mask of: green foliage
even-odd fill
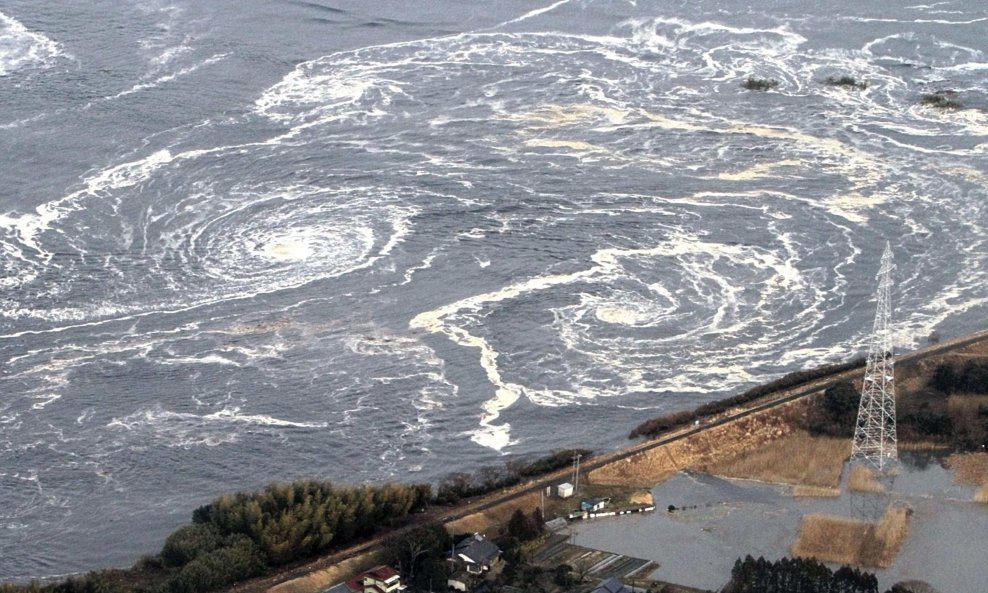
[[[749,555],[743,560],[737,560],[731,574],[731,581],[722,589],[726,593],[789,593],[795,591],[803,593],[878,593],[878,582],[873,574],[863,572],[844,566],[834,572],[820,562],[798,558],[791,559],[785,558],[775,562],[766,561],[762,556],[755,560]]]
[[[544,524],[540,509],[536,509],[531,515],[527,515],[520,509],[516,509],[509,519],[506,530],[509,536],[521,542],[525,542],[536,538],[542,533]]]
[[[168,582],[165,590],[169,593],[198,593],[214,590],[234,583],[238,581],[263,574],[267,567],[263,554],[254,541],[245,536],[234,536],[225,543],[224,547],[198,554],[194,559],[181,568],[177,575]]]
[[[755,91],[767,91],[777,87],[781,84],[778,80],[765,78],[758,78],[750,75],[741,85],[744,89]]]
[[[166,540],[160,555],[163,566],[174,567],[182,566],[193,560],[202,554],[213,551],[221,545],[222,537],[216,527],[212,525],[199,523],[181,527],[170,535]]]
[[[861,90],[865,90],[868,86],[866,82],[856,80],[854,77],[847,75],[843,75],[839,77],[829,77],[824,81],[827,86],[836,86],[848,88],[855,88]]]
[[[921,95],[920,101],[922,105],[942,109],[961,109],[963,105],[951,97],[954,93],[947,91],[938,91]]]
[[[703,418],[715,415],[773,393],[798,387],[823,377],[865,366],[865,358],[856,358],[848,362],[821,366],[813,369],[797,371],[788,374],[777,380],[754,387],[737,396],[705,404],[692,411],[678,412],[647,420],[633,429],[628,438],[632,439],[638,437],[655,438],[671,430],[685,426]]]
[[[849,438],[853,436],[861,394],[850,380],[842,380],[828,386],[819,404],[813,408],[807,418],[806,425],[807,430],[815,436],[823,435],[844,438]]]
[[[336,487],[331,482],[299,481],[288,484],[274,484],[259,492],[223,496],[195,514],[201,525],[207,525],[224,535],[242,534],[254,541],[272,566],[279,566],[374,534],[381,528],[425,507],[431,499],[431,486],[388,484],[378,486]]]
[[[971,359],[962,363],[947,361],[938,364],[933,373],[930,384],[936,389],[946,394],[951,394],[956,392],[974,394],[988,394],[988,361]]]
[[[572,567],[567,564],[559,564],[553,570],[553,582],[560,587],[567,588],[572,586],[575,582],[572,573],[573,572]]]

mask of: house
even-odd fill
[[[454,565],[461,566],[470,574],[480,574],[489,570],[500,559],[501,551],[496,545],[481,534],[476,533],[463,539],[455,545],[449,559],[453,561]]]
[[[625,585],[619,580],[619,579],[612,577],[601,582],[591,593],[633,593],[633,589]]]
[[[610,502],[610,498],[598,498],[596,499],[589,499],[581,501],[580,510],[586,512],[596,512],[606,507]]]
[[[359,574],[343,583],[338,584],[328,589],[323,593],[400,593],[408,587],[401,585],[400,574],[390,566],[381,565]]]

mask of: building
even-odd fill
[[[450,575],[447,580],[447,586],[451,589],[463,592],[467,591],[479,578],[496,566],[500,559],[501,551],[494,543],[488,540],[482,535],[476,533],[464,538],[454,546],[448,558],[451,563]]]
[[[480,574],[489,570],[500,558],[501,550],[492,542],[482,535],[476,533],[463,539],[454,546],[450,558],[456,566],[464,568],[469,574]]]
[[[625,585],[618,578],[611,577],[601,582],[591,593],[633,593],[633,589]]]
[[[589,499],[581,501],[580,510],[584,512],[596,512],[606,507],[610,502],[610,498],[598,498],[596,499]]]
[[[558,485],[557,489],[557,493],[560,498],[567,498],[573,495],[574,491],[573,485],[567,482]]]
[[[381,565],[359,574],[345,582],[336,585],[328,589],[323,593],[400,593],[408,587],[401,584],[400,574],[390,566]]]

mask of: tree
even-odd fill
[[[428,578],[434,578],[444,571],[444,558],[450,547],[451,539],[442,525],[434,523],[417,527],[407,532],[395,534],[382,542],[385,563],[399,567],[403,575],[410,583],[427,584]]]

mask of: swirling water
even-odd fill
[[[988,190],[988,10],[978,1],[854,3],[590,0],[408,3],[323,0],[316,2],[106,0],[68,5],[6,0],[0,3],[0,359],[0,578],[19,579],[129,563],[152,550],[199,505],[220,493],[292,478],[433,480],[447,472],[561,446],[613,447],[644,416],[694,406],[795,369],[845,358],[862,350],[871,323],[873,278],[885,239],[896,251],[896,307],[900,347],[916,346],[934,329],[948,336],[982,327],[988,303],[985,233]],[[942,111],[918,105],[922,93],[951,89],[971,110]],[[745,92],[739,85],[749,75],[776,78],[781,86],[769,93]],[[821,81],[847,73],[869,83],[864,91],[830,87]]]

